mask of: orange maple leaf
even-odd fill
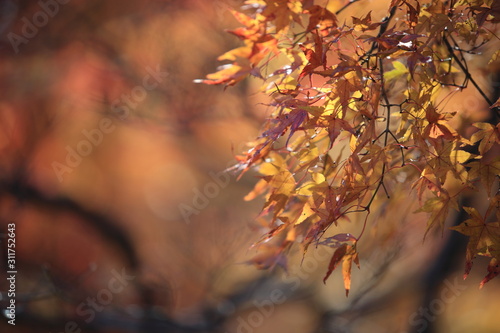
[[[353,261],[360,268],[358,252],[356,250],[355,245],[349,245],[344,243],[335,251],[330,261],[329,267],[327,272],[323,280],[324,284],[326,281],[341,261],[342,261],[342,270],[344,285],[346,292],[346,296],[348,296],[350,290],[351,280],[351,270]]]
[[[424,239],[429,231],[436,226],[444,227],[444,224],[449,212],[450,208],[457,210],[459,209],[456,197],[450,197],[445,191],[441,191],[440,196],[432,198],[427,200],[421,208],[415,212],[426,212],[430,213],[430,216],[427,225],[426,231],[424,235]]]
[[[486,223],[485,219],[475,208],[467,207],[463,207],[465,211],[469,214],[471,218],[456,226],[449,228],[463,234],[469,236],[469,241],[467,246],[464,279],[467,277],[471,270],[473,264],[473,260],[477,254],[490,257],[495,255],[497,260],[500,259],[500,226],[498,222],[494,222]]]
[[[448,120],[453,117],[456,113],[438,113],[435,107],[431,105],[426,110],[426,118],[429,123],[426,127],[423,132],[423,136],[433,139],[442,138],[453,141],[458,135],[457,132],[448,125]]]
[[[490,150],[492,146],[496,143],[500,143],[500,123],[495,126],[491,124],[487,123],[476,123],[472,124],[480,130],[473,134],[471,138],[471,142],[474,143],[480,141],[479,146],[479,154],[483,155]]]

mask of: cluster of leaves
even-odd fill
[[[475,255],[491,257],[488,272],[480,286],[499,274],[500,248],[500,196],[498,192],[500,125],[485,122],[473,124],[478,130],[469,138],[463,137],[449,124],[456,112],[444,112],[442,106],[460,90],[473,85],[491,108],[491,113],[497,116],[500,102],[490,101],[469,72],[465,55],[473,55],[477,49],[497,38],[494,31],[500,20],[500,2],[491,0],[392,0],[384,18],[375,22],[370,14],[338,20],[339,13],[357,0],[319,3],[311,0],[248,0],[243,10],[233,14],[243,27],[228,32],[240,38],[244,45],[222,55],[218,59],[232,62],[206,77],[203,83],[233,85],[250,75],[264,80],[264,91],[272,96],[272,112],[259,137],[245,155],[239,157],[239,168],[242,173],[254,167],[260,174],[260,178],[247,200],[264,193],[266,199],[262,214],[268,217],[270,230],[262,240],[275,242],[277,250],[269,252],[264,266],[283,261],[283,252],[296,243],[301,243],[305,252],[312,243],[336,248],[324,279],[342,262],[345,288],[349,293],[352,262],[359,266],[357,245],[364,232],[372,204],[379,197],[389,198],[392,184],[409,183],[420,201],[420,211],[429,213],[427,232],[436,226],[442,228],[451,209],[459,209],[460,195],[470,190],[485,191],[489,201],[489,207],[484,217],[474,208],[464,207],[471,218],[453,229],[470,237],[466,257],[465,278],[470,271]],[[326,234],[330,226],[337,226],[355,213],[366,215],[362,229],[356,236],[351,233]],[[497,51],[490,60],[492,64],[500,62]]]

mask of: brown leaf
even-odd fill
[[[314,33],[314,50],[310,48],[300,45],[301,50],[304,52],[305,56],[308,61],[308,63],[303,69],[299,76],[299,80],[305,76],[312,73],[317,67],[322,66],[326,71],[326,54],[323,48],[323,44],[322,40],[320,36]]]
[[[360,267],[358,254],[354,246],[348,245],[347,248],[346,255],[344,256],[342,272],[343,274],[344,285],[346,292],[346,296],[347,298],[350,290],[351,282],[351,273],[352,263],[354,262],[357,266],[359,269]]]
[[[211,74],[207,74],[207,79],[203,80],[195,80],[198,84],[198,82],[211,85],[215,85],[224,84],[228,86],[233,86],[238,82],[242,80],[252,73],[252,68],[248,67],[243,67],[236,63],[221,66],[219,71]]]
[[[447,194],[442,191],[440,196],[429,199],[423,204],[425,205],[415,212],[426,212],[430,213],[424,238],[427,234],[432,228],[437,226],[441,228],[444,228],[444,223],[448,215],[450,208],[458,210],[458,206],[456,197],[451,197]]]
[[[333,255],[330,261],[327,272],[323,280],[324,284],[326,281],[329,277],[333,271],[338,265],[343,258],[346,253],[348,245],[344,244],[336,250]]]
[[[493,186],[495,182],[495,179],[499,177],[500,173],[500,157],[498,157],[492,161],[488,163],[482,161],[474,161],[467,164],[468,168],[470,166],[469,177],[470,180],[474,180],[478,178],[482,184],[487,190],[487,195],[490,196],[493,190]]]
[[[480,130],[473,134],[471,138],[471,142],[474,143],[480,141],[479,148],[479,154],[483,155],[490,150],[492,146],[496,143],[500,143],[500,123],[495,126],[488,123],[476,123],[472,124]]]
[[[351,282],[351,270],[353,261],[360,268],[358,254],[356,250],[355,245],[351,245],[343,244],[335,251],[332,257],[329,265],[328,270],[323,280],[324,284],[326,281],[342,259],[342,273],[344,282],[344,286],[346,291],[346,296],[348,296],[350,290]]]
[[[380,26],[383,23],[379,22],[372,23],[371,18],[371,10],[364,18],[360,18],[352,17],[356,30],[360,30],[364,32],[369,30],[373,30]]]
[[[457,226],[449,228],[463,234],[469,236],[469,240],[466,253],[466,262],[464,276],[464,280],[468,275],[472,267],[473,260],[477,254],[491,256],[491,250],[498,250],[500,247],[500,226],[498,222],[490,223],[486,223],[485,220],[478,212],[475,208],[467,207],[463,207],[466,212],[468,213],[471,218]]]
[[[317,28],[323,36],[327,36],[330,30],[337,27],[337,20],[336,15],[325,8],[317,5],[315,5],[308,9],[310,16],[309,23],[307,29],[309,32]]]
[[[497,258],[492,258],[487,268],[488,273],[480,283],[480,289],[489,281],[500,274],[500,262]]]

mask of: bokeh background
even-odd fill
[[[265,96],[258,94],[259,81],[247,81],[228,89],[193,83],[217,68],[216,57],[239,43],[223,30],[237,26],[228,9],[242,5],[238,0],[55,1],[1,0],[0,5],[0,243],[0,304],[3,310],[8,304],[7,226],[14,222],[16,235],[16,326],[9,325],[5,315],[0,318],[0,332],[300,332],[423,332],[427,329],[437,332],[500,332],[496,316],[500,310],[499,281],[493,280],[480,292],[477,285],[485,273],[485,262],[478,261],[468,281],[462,281],[465,239],[455,236],[460,251],[446,250],[449,235],[433,234],[422,244],[426,216],[412,214],[416,203],[406,197],[393,198],[391,206],[380,205],[374,214],[372,238],[362,245],[361,271],[353,271],[353,289],[346,299],[340,275],[336,271],[325,286],[322,281],[332,250],[323,248],[311,249],[304,258],[298,252],[290,254],[289,270],[258,270],[252,263],[263,266],[251,245],[267,230],[258,215],[263,201],[243,201],[256,180],[252,172],[239,179],[226,169],[234,163],[234,154],[245,149],[245,142],[253,139],[266,116]],[[371,11],[374,19],[383,17],[388,1],[365,0],[350,6],[341,19]],[[487,107],[472,93],[466,93],[451,106],[469,113],[471,105],[482,111],[474,115],[487,118]],[[481,72],[485,86],[491,79]]]

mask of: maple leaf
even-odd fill
[[[260,179],[255,185],[252,191],[247,194],[244,198],[245,201],[250,201],[254,199],[258,196],[261,195],[267,190],[268,186],[268,182],[264,179]]]
[[[340,100],[339,101],[342,107],[342,110],[344,114],[347,112],[349,105],[351,101],[351,97],[353,93],[360,89],[348,79],[353,77],[348,75],[347,75],[343,78],[340,78],[336,81],[334,93],[336,93]]]
[[[264,27],[262,22],[247,15],[231,9],[230,11],[233,15],[240,23],[244,25],[244,27],[237,28],[233,30],[226,30],[227,32],[232,34],[243,40],[249,39],[255,41],[262,37],[262,32],[264,31]]]
[[[261,14],[269,20],[275,21],[276,32],[280,32],[289,28],[289,26],[292,20],[300,24],[301,20],[299,15],[301,11],[301,6],[299,1],[279,0],[266,0],[266,5]]]
[[[362,71],[363,73],[362,67],[357,60],[350,56],[339,52],[338,56],[341,61],[330,69],[325,72],[314,72],[316,73],[330,77],[334,78],[343,77],[348,73],[353,71],[357,73],[358,77],[362,77]]]
[[[250,74],[251,74],[257,77],[261,77],[258,69],[247,66],[243,66],[237,63],[221,66],[217,72],[207,75],[207,79],[201,80],[195,80],[196,83],[202,83],[211,85],[215,85],[224,84],[227,86],[233,86],[238,82],[246,78]]]
[[[225,53],[219,59],[234,63],[209,77],[206,83],[231,85],[250,75],[262,78],[260,70],[266,73],[264,91],[272,96],[269,106],[274,108],[258,139],[244,156],[238,157],[242,174],[252,166],[256,167],[262,176],[246,200],[264,193],[266,201],[261,213],[270,219],[270,232],[265,235],[265,241],[276,241],[281,244],[276,252],[281,254],[286,244],[301,243],[305,250],[313,242],[335,248],[324,281],[341,262],[346,293],[350,290],[352,262],[359,264],[355,245],[358,240],[344,233],[321,239],[329,227],[340,225],[348,213],[370,213],[370,205],[382,198],[380,188],[392,197],[400,195],[401,188],[393,186],[393,171],[398,167],[415,189],[421,208],[416,212],[427,212],[429,216],[424,238],[434,226],[442,228],[452,208],[458,210],[458,198],[477,182],[484,186],[491,201],[490,213],[496,210],[497,222],[487,222],[468,207],[471,217],[462,231],[470,234],[466,273],[470,271],[474,255],[492,257],[487,274],[481,286],[499,273],[500,242],[493,233],[500,217],[494,186],[500,173],[500,158],[494,155],[500,140],[500,124],[475,123],[478,129],[469,140],[461,137],[450,122],[455,112],[446,112],[448,100],[443,93],[448,89],[463,90],[468,82],[474,82],[468,68],[480,69],[471,60],[475,55],[472,51],[480,46],[487,52],[494,51],[483,46],[491,38],[490,27],[500,19],[500,2],[489,0],[458,1],[451,7],[440,1],[432,1],[424,6],[418,1],[392,0],[388,9],[389,15],[380,22],[372,22],[371,11],[363,17],[353,17],[339,26],[333,8],[340,13],[345,7],[308,0],[247,0],[247,13],[254,10],[252,14],[235,14],[236,19],[244,26],[229,32],[241,39],[245,45]],[[479,156],[467,152],[463,145],[478,144]],[[490,236],[475,233],[482,222]],[[463,117],[457,117],[452,123],[463,130]],[[490,68],[497,64],[500,52],[493,53]],[[255,264],[268,267],[272,261],[263,260]],[[500,106],[499,100],[491,105],[493,114]],[[285,147],[275,142],[286,135]],[[455,83],[462,78],[466,81],[461,84]],[[305,30],[301,20],[308,23]],[[381,68],[386,62],[388,71]]]
[[[432,170],[432,168],[427,168],[427,167],[422,170],[421,176],[413,183],[411,188],[417,188],[417,196],[420,204],[422,200],[422,196],[426,189],[438,195],[443,191],[441,183],[436,175]]]
[[[356,242],[357,240],[352,234],[348,233],[342,233],[329,237],[328,237],[322,240],[319,244],[328,246],[334,248],[340,247],[343,243],[353,241],[351,242]]]
[[[496,258],[492,258],[487,268],[488,273],[480,283],[480,289],[489,281],[500,274],[500,260]]]
[[[323,45],[321,39],[318,35],[314,35],[314,39],[315,43],[314,50],[306,47],[304,45],[300,45],[301,50],[304,52],[305,56],[308,61],[308,63],[303,69],[299,76],[299,80],[309,73],[310,75],[312,71],[321,65],[326,71],[326,54],[323,49]]]
[[[400,42],[403,37],[407,35],[407,33],[400,31],[396,31],[392,28],[385,31],[381,36],[367,38],[367,41],[376,42],[382,54],[389,55],[400,50]]]
[[[500,177],[500,156],[490,162],[478,161],[473,161],[467,164],[468,167],[470,167],[469,175],[469,179],[472,180],[479,178],[484,187],[488,190],[486,191],[489,197],[491,195],[493,186],[496,178]]]
[[[453,141],[458,135],[456,131],[449,126],[448,121],[452,117],[457,113],[438,113],[436,108],[432,105],[426,108],[426,118],[429,124],[424,128],[423,135],[432,139],[443,138],[447,140]]]
[[[433,38],[440,34],[444,31],[448,31],[450,32],[455,29],[455,25],[452,19],[448,15],[441,13],[433,13],[432,20],[424,16],[421,17],[421,21],[423,21],[422,27],[426,24],[430,24],[429,31],[429,37]]]
[[[427,227],[424,235],[424,239],[429,231],[434,227],[437,226],[441,227],[444,233],[444,224],[449,212],[450,208],[452,208],[458,211],[459,209],[456,197],[451,197],[445,192],[441,192],[441,195],[438,197],[434,197],[427,200],[421,208],[415,212],[426,212],[430,213],[429,219],[427,223]]]
[[[483,26],[486,21],[494,23],[500,22],[500,3],[497,1],[493,1],[491,7],[475,6],[470,6],[470,10],[474,12],[476,19],[477,24],[479,27]]]
[[[343,243],[339,248],[337,248],[331,258],[328,268],[327,272],[323,278],[323,282],[326,283],[326,281],[334,270],[335,270],[338,265],[344,257],[347,251],[348,244]]]
[[[433,62],[432,61],[432,57],[423,55],[419,52],[415,51],[408,57],[407,62],[408,68],[410,73],[410,77],[413,78],[417,67],[417,64],[424,64],[431,68],[431,69],[434,73],[436,70]]]
[[[281,169],[277,174],[273,176],[269,182],[270,185],[273,189],[273,193],[282,194],[286,196],[290,196],[290,195],[295,188],[295,181],[293,175],[286,169]]]
[[[353,261],[360,268],[358,254],[356,250],[355,245],[349,245],[345,243],[335,250],[330,261],[327,272],[324,277],[322,282],[326,283],[326,281],[342,260],[342,273],[344,282],[344,286],[346,291],[346,296],[348,296],[350,290],[351,282],[351,270]]]
[[[311,217],[314,216],[315,212],[316,211],[312,208],[310,203],[306,203],[303,207],[301,212],[295,224],[298,225],[302,223]]]
[[[324,36],[328,35],[330,30],[337,27],[337,19],[335,14],[331,12],[327,9],[318,5],[314,5],[308,9],[310,16],[309,24],[306,30],[311,31],[315,29],[318,29],[320,33]]]
[[[495,251],[496,255],[500,256],[500,226],[498,222],[494,222],[486,223],[484,217],[480,215],[476,209],[472,207],[462,207],[468,213],[471,218],[463,222],[459,226],[450,227],[451,230],[457,231],[469,237],[466,253],[466,262],[465,266],[464,279],[469,275],[473,264],[473,260],[477,254],[491,256],[491,251]]]
[[[297,194],[308,197],[311,197],[316,191],[323,192],[324,192],[327,187],[328,187],[328,183],[326,181],[325,175],[321,173],[317,173],[313,172],[311,176],[312,180],[312,181],[305,182],[298,190],[297,188]],[[313,205],[315,204],[310,204]]]
[[[256,142],[254,147],[249,150],[244,155],[236,156],[236,160],[238,161],[238,165],[232,168],[240,171],[240,174],[237,179],[239,180],[249,169],[252,166],[262,160],[270,153],[272,146],[267,143],[269,142]]]
[[[500,143],[500,123],[495,126],[491,124],[487,123],[475,123],[474,126],[480,130],[473,134],[471,138],[471,142],[474,143],[480,141],[479,146],[479,154],[483,155],[490,150],[492,146],[496,143]]]
[[[346,298],[348,295],[350,290],[351,282],[351,270],[353,261],[357,266],[359,270],[360,266],[358,252],[357,252],[355,247],[350,245],[348,245],[346,253],[343,260],[343,264],[342,271],[344,283],[344,287],[346,291]]]
[[[266,56],[272,52],[276,55],[279,55],[279,51],[277,47],[279,42],[272,36],[267,34],[264,35],[255,42],[252,47],[252,53],[248,59],[252,65],[257,66]]]
[[[450,172],[458,179],[464,183],[468,180],[467,174],[462,164],[469,160],[473,155],[461,149],[458,141],[447,141],[435,140],[433,146],[436,151],[431,153],[435,156],[427,161],[428,164],[431,168],[433,173],[437,176],[441,183],[445,182],[447,177]]]
[[[282,223],[276,227],[275,227],[272,229],[262,237],[262,239],[258,242],[255,244],[259,244],[266,241],[270,239],[276,235],[279,234],[284,231],[288,228],[288,224],[281,221]]]
[[[324,194],[324,201],[326,209],[329,213],[329,217],[328,220],[334,222],[336,221],[341,214],[340,213],[340,209],[341,207],[337,204],[338,200],[338,196],[340,195],[339,189],[333,188],[332,186],[328,186]]]
[[[389,82],[402,76],[405,74],[409,73],[409,71],[404,64],[399,61],[394,61],[392,64],[394,68],[393,70],[384,72],[384,81],[385,79],[388,83]]]
[[[264,205],[263,210],[263,214],[268,214],[272,216],[272,221],[276,220],[280,214],[282,214],[289,200],[290,197],[278,192],[274,192],[269,195],[269,197]]]
[[[360,30],[364,32],[369,30],[373,30],[380,26],[383,23],[379,22],[372,23],[371,16],[371,12],[370,10],[364,18],[360,18],[352,17],[354,26],[356,30]]]
[[[308,113],[304,110],[300,108],[292,109],[288,114],[283,114],[277,118],[270,120],[274,125],[273,127],[264,132],[262,136],[269,139],[271,143],[272,142],[276,141],[279,137],[285,133],[288,128],[290,128],[290,132],[286,144],[287,146],[290,139],[293,135],[307,119]]]
[[[420,10],[420,6],[419,2],[416,2],[416,7],[414,7],[409,3],[406,1],[404,1],[408,8],[408,22],[410,27],[416,27],[419,19]]]
[[[314,167],[318,162],[320,158],[318,149],[312,145],[311,146],[300,149],[297,153],[293,153],[292,155],[297,158],[299,165],[297,171],[298,172],[299,172],[305,169],[309,169],[310,167]]]
[[[346,121],[342,119],[334,117],[331,117],[328,122],[328,132],[330,140],[330,149],[331,149],[334,143],[340,134],[343,130],[347,131],[352,134],[355,135],[355,131],[350,124]]]
[[[267,199],[263,209],[267,212],[274,211],[273,220],[275,220],[283,211],[293,191],[295,190],[296,184],[295,180],[291,172],[287,169],[285,161],[279,157],[279,155],[274,154],[270,156],[275,158],[272,163],[270,162],[262,164],[259,169],[259,172],[264,175],[263,179],[268,182],[271,193]]]
[[[249,58],[251,54],[252,50],[250,46],[246,45],[248,46],[244,46],[236,48],[225,53],[217,58],[217,60],[221,61],[226,60],[234,61],[238,58]]]

